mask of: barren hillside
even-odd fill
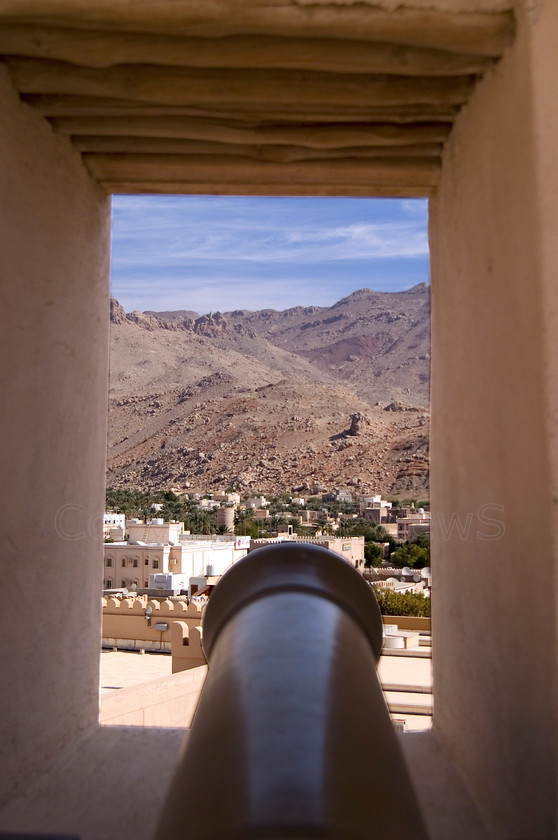
[[[111,315],[111,372],[109,402],[109,454],[107,484],[118,487],[177,488],[202,491],[229,485],[266,492],[350,485],[396,494],[423,493],[428,481],[429,289],[423,284],[403,293],[379,293],[363,288],[330,307],[297,307],[285,310],[239,311],[200,316],[190,311],[128,314],[113,300]],[[353,414],[359,414],[358,435],[347,434]]]

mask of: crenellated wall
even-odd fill
[[[196,626],[193,627],[184,621],[175,621],[172,625],[171,631],[172,645],[172,672],[173,674],[200,666],[206,663],[206,659],[202,647],[202,626]]]
[[[174,622],[180,621],[192,630],[201,624],[205,603],[200,599],[193,600],[188,604],[184,601],[149,599],[147,594],[123,599],[112,596],[102,598],[103,619],[102,624],[102,646],[116,647],[130,650],[146,649],[171,651],[172,635],[171,627]],[[159,623],[168,624],[168,629],[164,631],[155,630],[153,626]],[[147,608],[151,608],[151,616],[148,624],[145,614]]]

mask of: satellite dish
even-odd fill
[[[427,566],[421,570],[421,575],[423,578],[427,578],[431,576],[431,568]]]
[[[149,606],[146,606],[144,613],[146,617],[150,617],[152,615],[153,609],[151,605],[147,605]]]
[[[404,576],[408,576],[412,575],[412,572],[410,568],[408,567],[404,567],[401,572],[402,575]]]
[[[414,582],[418,582],[421,580],[421,576],[418,574],[414,574],[413,576],[413,580]]]

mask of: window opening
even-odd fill
[[[386,645],[381,674],[392,709],[400,709],[398,665],[417,654],[427,690],[413,700],[415,712],[392,713],[397,726],[419,728],[429,721],[429,518],[428,477],[430,364],[428,262],[425,201],[403,200],[116,196],[113,204],[112,339],[107,488],[107,505],[126,516],[125,532],[134,543],[179,546],[165,561],[152,560],[151,567],[193,594],[209,591],[208,580],[225,570],[215,548],[239,542],[238,552],[262,539],[320,540],[349,560],[374,586],[385,617]],[[134,332],[134,351],[123,352],[123,335]],[[395,613],[417,612],[417,622],[402,623]],[[190,533],[171,534],[172,519]],[[404,657],[389,656],[392,649],[403,649]],[[164,364],[157,356],[157,347],[164,348]]]

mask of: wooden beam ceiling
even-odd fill
[[[323,195],[427,195],[436,186],[444,143],[461,106],[467,101],[477,81],[514,38],[512,13],[459,14],[401,9],[389,14],[370,3],[308,5],[296,0],[204,0],[128,4],[99,0],[0,0],[0,53],[23,100],[50,121],[54,129],[70,138],[95,178],[110,192],[127,192]]]

